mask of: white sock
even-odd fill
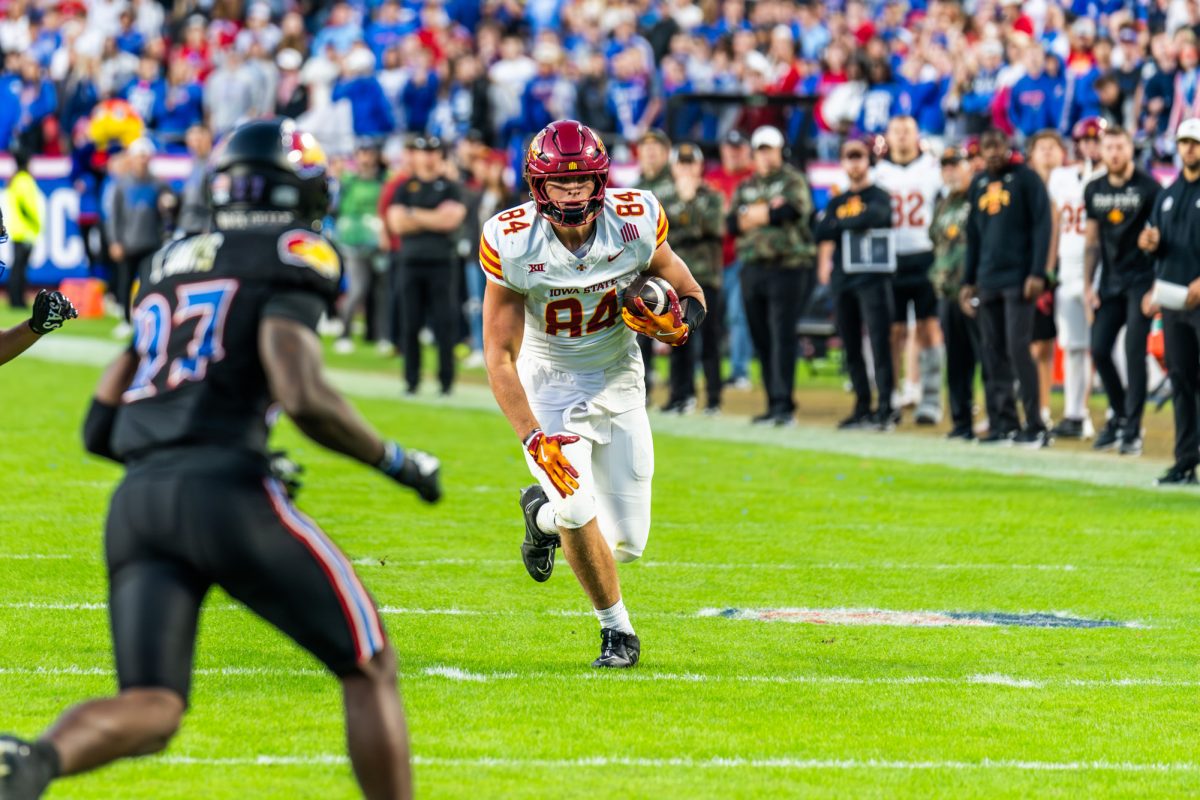
[[[635,634],[627,611],[622,600],[618,600],[616,604],[607,609],[596,609],[595,613],[600,622],[602,628],[611,628],[627,634]]]
[[[556,524],[555,513],[552,503],[546,502],[539,510],[537,514],[536,523],[539,530],[546,534],[554,535],[560,533]]]
[[[1087,360],[1088,351],[1081,349],[1067,350],[1064,365],[1064,417],[1072,419],[1082,419],[1086,414],[1084,402],[1088,377]]]

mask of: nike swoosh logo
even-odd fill
[[[615,254],[609,256],[607,261],[611,263],[623,253],[625,248],[624,247]]]

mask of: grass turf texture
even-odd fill
[[[447,498],[429,509],[369,471],[326,453],[283,426],[276,439],[309,469],[299,503],[343,546],[381,606],[400,657],[420,797],[597,797],[613,792],[648,798],[847,796],[1185,795],[1200,792],[1200,767],[1157,772],[1101,769],[1038,771],[986,765],[986,760],[1196,765],[1197,717],[1192,701],[1198,679],[1196,556],[1192,497],[725,443],[657,436],[653,532],[645,561],[621,568],[624,593],[644,645],[644,662],[630,674],[596,674],[587,666],[598,647],[597,625],[565,563],[548,585],[534,585],[520,567],[517,489],[530,480],[512,436],[499,414],[363,400],[356,403],[381,429],[444,458]],[[68,703],[112,690],[111,660],[105,611],[18,607],[105,601],[100,535],[106,499],[121,472],[81,453],[77,428],[99,370],[23,359],[0,371],[0,407],[5,410],[0,531],[0,728],[34,736]],[[185,758],[245,760],[262,755],[307,758],[344,753],[339,692],[308,656],[216,592],[201,623],[192,711],[166,758],[135,761],[55,785],[49,798],[336,798],[357,796],[347,764],[187,764]],[[1071,629],[827,627],[695,617],[699,608],[786,606],[988,611],[1066,611],[1088,617],[1141,621],[1145,629]],[[851,765],[698,765],[710,758],[848,760]],[[1036,689],[969,681],[979,675],[1043,681]],[[569,763],[592,757],[652,759],[644,764],[593,766]],[[1166,685],[1069,685],[1121,679],[1162,680]],[[450,667],[487,680],[457,680],[435,672]],[[225,667],[263,670],[263,674],[220,675]],[[916,677],[945,679],[935,683],[888,682]],[[871,759],[902,763],[892,768],[862,764]],[[446,608],[477,614],[411,613]],[[72,558],[17,560],[28,553]]]

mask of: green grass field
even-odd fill
[[[625,598],[643,642],[643,663],[627,674],[595,673],[598,626],[565,564],[545,586],[530,582],[519,561],[518,488],[530,481],[512,434],[477,395],[443,406],[357,396],[356,403],[382,430],[443,457],[447,499],[430,509],[363,468],[321,451],[284,426],[277,437],[308,470],[299,503],[343,546],[382,607],[400,658],[421,798],[643,798],[1181,796],[1200,794],[1200,718],[1194,700],[1200,681],[1200,559],[1192,494],[1131,489],[1052,477],[1054,460],[1037,475],[999,475],[987,462],[920,464],[923,445],[900,434],[888,441],[890,459],[830,452],[829,440],[800,428],[771,443],[738,442],[743,423],[717,420],[712,435],[656,419],[656,463],[653,531],[645,560],[621,568]],[[35,352],[0,370],[0,404],[5,420],[0,457],[0,728],[32,737],[72,701],[113,690],[100,530],[118,469],[82,454],[77,432],[98,367],[41,360]],[[191,714],[167,754],[58,783],[50,798],[355,798],[343,746],[339,692],[313,659],[216,593],[202,622]],[[883,609],[896,611],[1055,612],[1140,626],[1100,628],[848,626],[699,617],[711,608]]]

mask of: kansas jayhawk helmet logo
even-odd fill
[[[311,133],[298,131],[293,126],[283,125],[282,134],[287,159],[299,177],[305,179],[322,174],[327,170],[328,162],[325,153],[316,139]]]
[[[337,281],[340,277],[340,263],[337,253],[331,244],[319,234],[302,230],[290,230],[281,235],[278,241],[278,257],[285,263],[312,269],[322,276]]]

